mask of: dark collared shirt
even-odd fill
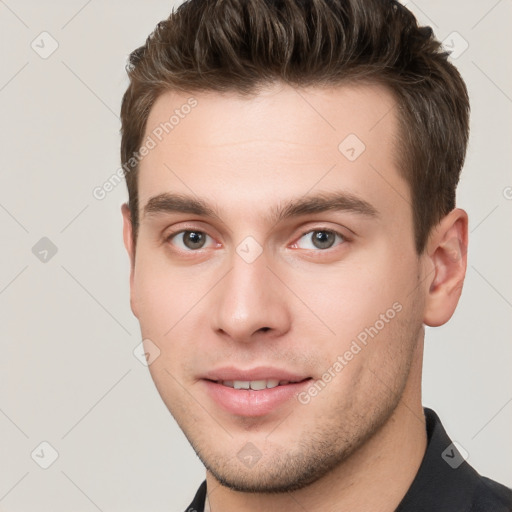
[[[429,408],[424,408],[428,443],[426,451],[419,469],[413,482],[395,512],[512,512],[512,489],[480,475],[468,464],[449,438],[437,414]],[[185,512],[204,512],[204,508],[206,493],[206,480],[199,487],[194,499]]]

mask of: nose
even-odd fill
[[[215,288],[211,298],[213,304],[212,327],[217,334],[238,343],[251,343],[263,336],[265,339],[277,337],[285,333],[290,329],[291,317],[290,305],[287,301],[286,287],[278,277],[275,269],[271,270],[272,264],[267,259],[265,250],[258,258],[251,262],[247,261],[234,251],[231,261],[231,269]]]

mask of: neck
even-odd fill
[[[221,510],[225,512],[233,512],[241,510],[248,512],[264,510],[270,512],[285,510],[292,512],[314,511],[331,512],[350,510],[352,512],[394,512],[412,483],[422,461],[427,445],[426,427],[421,400],[421,357],[416,357],[410,372],[410,378],[398,405],[382,428],[360,448],[334,470],[324,477],[302,489],[284,494],[256,494],[237,492],[223,486],[207,471],[208,500],[212,510]]]

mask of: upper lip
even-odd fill
[[[280,381],[299,382],[308,378],[309,376],[274,367],[265,367],[261,366],[245,370],[233,367],[223,367],[206,372],[201,378],[214,381],[251,381],[275,379]]]

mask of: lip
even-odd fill
[[[245,370],[238,369],[234,367],[225,367],[209,371],[200,377],[200,378],[215,381],[234,381],[232,380],[247,381],[275,379],[281,381],[299,382],[311,376],[295,373],[287,370],[274,367],[264,367],[263,366]]]
[[[301,375],[282,369],[267,367],[261,367],[245,370],[229,367],[210,371],[201,377],[201,381],[204,385],[206,394],[219,406],[226,411],[234,415],[246,417],[260,417],[268,414],[276,410],[287,402],[296,397],[299,392],[309,385],[312,377]],[[288,384],[261,390],[238,390],[224,385],[216,381],[232,381],[236,380],[243,381],[267,380],[276,379],[280,381],[292,381]]]

